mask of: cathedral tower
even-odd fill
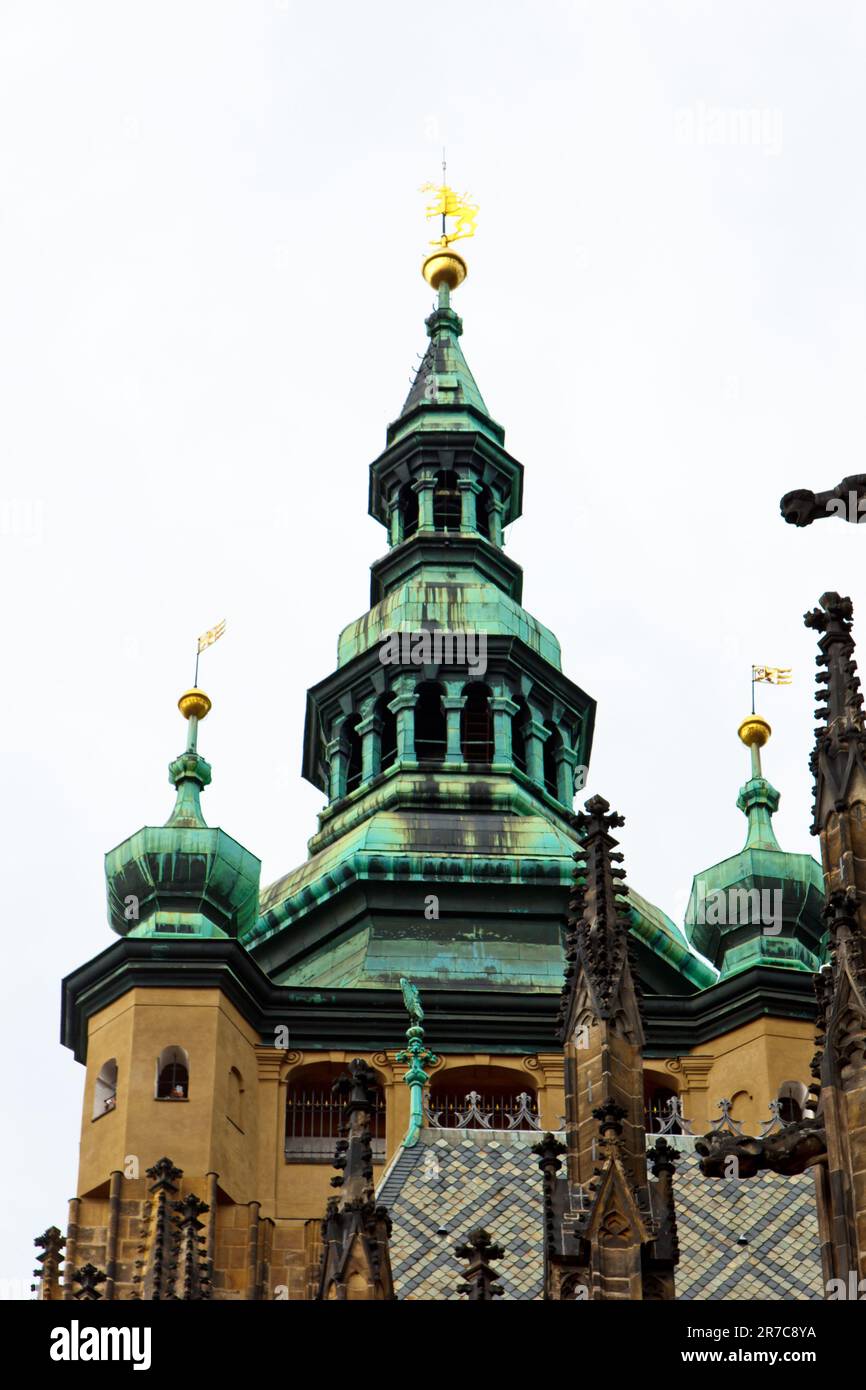
[[[63,981],[63,1039],[86,1068],[79,1176],[59,1274],[59,1232],[45,1231],[46,1297],[260,1298],[404,1297],[388,1248],[388,1208],[415,1164],[454,1134],[479,1157],[485,1144],[526,1158],[539,1130],[551,1132],[545,1183],[557,1165],[555,1133],[568,1121],[568,1179],[574,1192],[587,1188],[594,1152],[605,1169],[606,1197],[571,1231],[590,1284],[605,1296],[670,1297],[677,1243],[670,1194],[673,1161],[664,1144],[646,1164],[645,1137],[677,1103],[700,1124],[717,1100],[760,1078],[749,1101],[765,1114],[775,1083],[808,1067],[812,971],[820,953],[814,865],[777,849],[770,819],[778,795],[763,777],[758,751],[740,801],[750,825],[743,853],[708,873],[717,888],[785,883],[780,939],[689,916],[693,945],[664,912],[618,882],[602,803],[575,819],[572,799],[588,776],[596,703],[563,672],[558,640],[522,606],[522,569],[504,550],[505,528],[523,512],[523,474],[463,355],[463,323],[452,302],[467,267],[445,238],[424,264],[433,295],[421,368],[369,471],[369,513],[384,526],[388,549],[371,566],[370,608],[341,632],[335,669],[308,691],[302,771],[326,799],[304,862],[260,890],[258,859],[202,816],[201,799],[211,775],[197,742],[211,703],[198,688],[181,697],[188,744],[169,769],[177,801],[165,826],[142,828],[106,856],[109,920],[117,940]],[[582,980],[590,992],[621,991],[621,1004],[590,1033],[595,1051],[577,1057],[573,1018],[563,1047],[555,1029],[575,854],[607,871],[603,933],[587,937]],[[626,1204],[628,1240],[622,1259],[605,1240]],[[348,1185],[327,1207],[336,1140]],[[462,1247],[488,1219],[483,1212],[460,1213]],[[405,1215],[390,1244],[412,1237]],[[414,1001],[406,1048],[404,997]]]

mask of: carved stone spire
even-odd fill
[[[583,845],[574,857],[579,863],[569,907],[565,980],[559,1018],[561,1038],[565,1036],[573,1015],[579,978],[584,981],[590,993],[594,1012],[599,1019],[610,1020],[626,1006],[629,1026],[635,1034],[634,1040],[642,1046],[643,1036],[639,1005],[640,993],[636,975],[630,968],[629,936],[631,910],[628,904],[622,853],[616,852],[617,841],[608,833],[610,829],[625,825],[624,817],[610,811],[609,802],[597,795],[585,803],[585,812],[574,816],[575,827],[584,833]]]
[[[394,1298],[389,1249],[391,1222],[386,1208],[375,1203],[371,1138],[371,1117],[374,1107],[375,1075],[360,1058],[350,1062],[349,1072],[335,1083],[334,1090],[347,1097],[343,1137],[337,1141],[334,1165],[340,1174],[330,1181],[341,1193],[330,1199],[322,1226],[323,1242],[318,1300],[382,1300]]]
[[[673,1299],[675,1295],[673,1270],[679,1259],[679,1248],[673,1189],[675,1166],[680,1157],[679,1152],[660,1136],[647,1152],[647,1160],[656,1183],[650,1188],[652,1209],[657,1228],[651,1256],[644,1258],[644,1299]]]
[[[565,1060],[567,1175],[558,1179],[559,1145],[552,1135],[536,1147],[545,1180],[544,1209],[546,1247],[545,1295],[557,1300],[673,1298],[673,1270],[677,1258],[671,1189],[659,1194],[660,1213],[657,1218],[646,1171],[642,1048],[644,1039],[637,980],[629,945],[631,918],[622,859],[610,830],[625,822],[597,795],[574,820],[583,837],[569,910],[566,977],[559,1020]]]
[[[201,1247],[205,1244],[205,1238],[198,1233],[205,1227],[198,1218],[209,1211],[208,1205],[192,1193],[171,1205],[176,1214],[177,1274],[175,1283],[176,1297],[184,1301],[199,1301],[211,1299],[210,1272],[208,1262]]]
[[[544,1271],[544,1296],[546,1300],[553,1296],[555,1260],[559,1250],[558,1226],[562,1213],[560,1209],[564,1183],[558,1182],[558,1175],[562,1167],[561,1157],[566,1151],[566,1146],[558,1140],[554,1134],[549,1132],[544,1134],[539,1142],[533,1146],[532,1151],[538,1158],[543,1181]]]
[[[836,846],[827,843],[828,834],[833,839],[834,819],[857,803],[866,803],[866,727],[852,631],[853,607],[851,599],[830,591],[821,596],[819,607],[804,615],[805,626],[820,631],[818,665],[824,668],[818,675],[818,696],[816,740],[810,764],[815,780],[815,795],[813,833],[819,835],[825,855],[825,874],[828,868],[827,851],[830,855],[830,869],[840,874],[840,881],[827,884],[830,888],[855,886],[849,875],[848,882],[841,881],[844,865],[835,863]],[[839,856],[860,848],[862,880],[856,885],[863,891],[866,886],[866,858],[862,844],[858,847],[839,844]]]
[[[459,1285],[457,1291],[471,1301],[492,1301],[503,1294],[503,1287],[496,1282],[498,1277],[490,1263],[504,1257],[504,1249],[495,1244],[487,1231],[480,1227],[470,1232],[466,1243],[455,1246],[455,1253],[459,1259],[469,1261],[464,1282]]]
[[[50,1301],[58,1297],[60,1264],[66,1240],[56,1226],[51,1226],[41,1235],[34,1240],[34,1244],[44,1252],[36,1257],[41,1267],[33,1272],[39,1280],[38,1301]]]
[[[182,1176],[182,1170],[176,1168],[169,1158],[163,1157],[146,1172],[151,1181],[149,1191],[151,1195],[150,1209],[142,1229],[139,1269],[145,1271],[134,1276],[134,1282],[142,1287],[139,1297],[147,1301],[170,1300],[174,1298],[176,1260],[175,1229],[172,1217],[172,1200],[178,1192],[177,1182]]]

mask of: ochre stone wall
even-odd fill
[[[148,1196],[146,1170],[166,1154],[183,1173],[179,1188],[208,1201],[211,1181],[218,1185],[215,1237],[214,1290],[216,1298],[309,1298],[314,1285],[320,1222],[330,1195],[333,1170],[329,1159],[307,1163],[285,1161],[286,1086],[308,1065],[326,1063],[342,1069],[356,1054],[354,1050],[303,1051],[266,1047],[220,990],[134,988],[91,1019],[82,1118],[75,1265],[90,1262],[106,1270],[110,1173],[123,1173],[117,1236],[117,1297],[130,1297]],[[644,1060],[644,1069],[679,1093],[695,1133],[702,1133],[718,1115],[718,1099],[736,1099],[735,1113],[747,1131],[756,1133],[783,1081],[807,1081],[814,1044],[814,1026],[803,1021],[764,1018],[723,1035],[680,1057]],[[562,1053],[522,1056],[469,1053],[446,1055],[430,1071],[431,1085],[449,1091],[448,1072],[461,1073],[454,1091],[473,1088],[466,1075],[482,1078],[489,1067],[511,1075],[514,1085],[537,1092],[542,1129],[558,1130],[565,1112],[566,1062],[575,1062],[573,1039]],[[386,1164],[393,1158],[408,1127],[409,1093],[395,1050],[361,1055],[378,1076],[386,1102]],[[591,1141],[598,1131],[590,1112],[601,1096],[600,1038],[590,1026],[581,1068],[585,1094],[578,1099],[583,1134],[574,1155],[574,1180],[586,1181],[592,1172]],[[190,1057],[189,1099],[169,1102],[155,1099],[157,1059],[166,1046],[181,1046]],[[109,1057],[118,1061],[118,1084],[114,1109],[93,1118],[96,1077]],[[240,1114],[229,1093],[229,1073],[234,1067],[242,1078]],[[855,1128],[863,1126],[863,1097],[850,1096]],[[630,1062],[613,1051],[608,1058],[615,1072]],[[631,1076],[623,1076],[623,1091],[630,1089]],[[589,1097],[590,1078],[600,1094]],[[866,1173],[856,1179],[866,1193]]]
[[[754,1021],[720,1036],[682,1056],[665,1059],[645,1059],[645,1071],[651,1071],[682,1096],[685,1116],[692,1121],[694,1134],[703,1134],[720,1115],[717,1103],[723,1098],[735,1101],[733,1114],[743,1125],[746,1133],[760,1134],[760,1125],[770,1118],[769,1102],[777,1097],[782,1082],[797,1081],[808,1084],[811,1078],[810,1065],[815,1052],[815,1024],[804,1020],[765,1017]]]

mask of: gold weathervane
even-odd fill
[[[198,686],[198,670],[200,654],[222,637],[226,628],[226,620],[224,619],[198,637],[194,681],[193,686],[180,697],[178,706],[185,718],[189,719],[193,716],[198,719],[205,718],[211,707],[210,698]]]
[[[479,209],[477,205],[468,201],[470,195],[458,193],[444,183],[438,186],[428,182],[422,186],[420,191],[435,194],[435,200],[427,205],[425,215],[428,220],[434,217],[441,217],[441,235],[429,244],[435,246],[447,247],[457,240],[474,236],[476,229],[475,224]],[[449,217],[456,219],[456,225],[453,231],[448,231],[446,221]]]
[[[779,668],[767,666],[753,665],[752,669],[753,675],[753,682],[757,683],[761,682],[777,685],[792,684],[792,675],[791,668]]]
[[[792,683],[792,669],[753,664],[751,670],[752,711],[751,720],[747,719],[740,728],[739,734],[743,742],[749,744],[755,742],[761,747],[771,733],[770,727],[761,716],[756,716],[755,707],[755,686],[759,683],[768,683],[774,685],[788,685]],[[756,728],[761,725],[761,729]],[[765,728],[765,733],[761,731]]]
[[[422,267],[423,276],[435,290],[444,284],[449,290],[457,287],[466,276],[468,268],[464,259],[458,252],[451,250],[452,243],[475,235],[478,205],[472,202],[470,194],[457,192],[446,183],[446,164],[443,151],[442,182],[438,185],[429,182],[423,185],[420,191],[435,195],[426,207],[425,214],[428,220],[437,217],[441,219],[441,234],[429,244],[436,249],[426,257]],[[449,231],[449,220],[453,224]]]
[[[199,655],[208,647],[217,641],[224,634],[227,620],[223,619],[212,628],[199,636],[197,643],[197,655]]]

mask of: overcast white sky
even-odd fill
[[[792,486],[826,487],[864,468],[866,7],[852,3],[562,3],[336,4],[5,0],[0,11],[0,547],[5,614],[2,710],[5,1085],[0,1280],[30,1275],[34,1235],[60,1224],[75,1185],[83,1071],[58,1042],[61,976],[113,942],[105,917],[102,854],[143,824],[164,822],[172,803],[166,768],[185,736],[175,699],[191,678],[196,633],[226,615],[228,634],[203,660],[202,683],[215,700],[200,743],[215,772],[205,814],[262,857],[265,883],[302,861],[323,798],[299,778],[305,689],[333,669],[338,630],[368,607],[368,564],[385,549],[384,531],[366,516],[367,470],[406,394],[432,296],[417,271],[428,234],[418,185],[437,176],[444,141],[452,180],[482,206],[459,303],[468,362],[526,475],[525,516],[508,533],[508,552],[525,567],[525,606],[561,638],[566,673],[600,702],[588,792],[602,792],[628,819],[621,837],[632,885],[680,922],[692,874],[741,846],[745,824],[734,803],[748,763],[735,731],[748,706],[751,662],[792,665],[796,684],[761,700],[774,728],[764,767],[783,795],[776,826],[783,848],[808,851],[814,641],[800,617],[828,587],[853,595],[866,644],[866,534],[833,520],[799,532],[780,521],[777,499]]]

